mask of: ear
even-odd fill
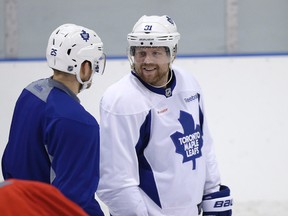
[[[81,80],[84,81],[88,81],[90,78],[92,74],[92,72],[91,63],[88,61],[84,61],[81,65],[80,74]]]

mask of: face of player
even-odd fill
[[[164,83],[167,83],[169,71],[170,57],[167,53],[164,47],[136,47],[135,50],[134,61],[134,65],[135,71],[140,78],[147,83],[154,86],[161,86],[166,84]]]

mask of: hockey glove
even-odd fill
[[[233,200],[231,196],[230,195],[230,190],[227,186],[223,185],[221,185],[219,190],[220,191],[209,194],[203,196],[202,206],[203,212],[203,216],[231,216],[232,214],[232,210]]]

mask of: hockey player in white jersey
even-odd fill
[[[191,216],[202,215],[228,216],[232,215],[232,201],[229,188],[221,184],[211,138],[208,129],[203,104],[203,98],[201,90],[197,82],[190,73],[183,71],[172,66],[177,50],[177,46],[180,35],[177,31],[175,22],[168,16],[144,16],[140,18],[128,36],[129,50],[128,56],[133,70],[119,81],[108,88],[104,94],[100,106],[101,115],[100,128],[100,180],[97,194],[103,202],[107,205],[112,216]]]

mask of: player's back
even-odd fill
[[[51,161],[47,152],[46,145],[48,144],[47,137],[48,131],[53,129],[53,125],[60,121],[74,122],[73,121],[81,122],[85,121],[85,124],[89,124],[98,127],[96,120],[88,113],[85,110],[80,104],[77,97],[70,92],[62,85],[50,79],[43,79],[32,83],[23,90],[16,103],[11,125],[8,143],[5,149],[2,160],[2,171],[4,179],[13,178],[33,180],[50,183],[50,179]]]
[[[16,103],[10,129],[9,139],[2,158],[2,170],[4,179],[12,178],[29,179],[34,179],[49,183],[49,167],[49,163],[43,161],[49,161],[49,159],[43,144],[43,133],[42,129],[43,121],[43,117],[45,109],[45,102],[41,100],[26,89],[24,89],[21,94]]]

